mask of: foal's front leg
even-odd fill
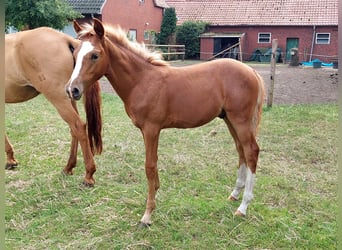
[[[141,226],[149,226],[152,224],[151,217],[152,213],[156,206],[155,195],[160,186],[157,165],[158,155],[157,155],[160,130],[155,128],[148,127],[142,131],[143,133],[145,145],[146,154],[145,167],[146,176],[148,181],[148,194],[145,212],[141,220]]]

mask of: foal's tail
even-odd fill
[[[102,125],[101,102],[101,98],[100,91],[101,93],[100,85],[98,81],[94,82],[96,83],[90,85],[84,92],[84,103],[86,115],[87,123],[88,137],[90,144],[91,149],[93,154],[102,154]]]
[[[258,132],[259,126],[261,119],[262,110],[265,96],[264,81],[260,74],[254,70],[254,72],[257,78],[258,82],[258,96],[257,103],[255,109],[255,113],[253,122],[255,135],[256,136]]]

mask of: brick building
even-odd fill
[[[136,40],[140,42],[153,43],[155,33],[160,31],[160,28],[163,16],[164,10],[167,6],[165,0],[67,0],[74,9],[82,14],[85,17],[77,20],[81,22],[90,22],[93,16],[104,22],[114,24],[118,24],[125,29],[129,31],[129,35],[132,40]],[[66,33],[72,33],[70,30]]]
[[[179,24],[189,20],[196,21],[204,21],[210,23],[208,31],[201,35],[201,44],[200,59],[205,60],[228,47],[240,42],[240,44],[230,55],[236,55],[244,60],[249,60],[256,49],[271,48],[273,39],[278,39],[278,46],[283,53],[283,57],[288,61],[292,55],[290,53],[292,48],[298,48],[300,61],[308,61],[316,58],[326,62],[330,62],[331,58],[336,57],[338,53],[338,0],[314,0],[308,1],[286,0],[264,0],[260,1],[256,0],[166,0],[168,5],[175,8]]]

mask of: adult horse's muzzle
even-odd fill
[[[72,83],[68,83],[66,86],[66,92],[69,98],[77,101],[81,99],[83,92],[83,88],[81,87],[73,86],[73,84]]]

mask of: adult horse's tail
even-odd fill
[[[261,119],[262,110],[265,96],[264,81],[263,79],[258,72],[254,71],[258,81],[258,95],[257,104],[255,108],[255,113],[253,122],[254,126],[254,130],[255,134],[254,135],[256,136],[258,132],[259,126]]]
[[[102,150],[102,125],[101,102],[101,97],[100,93],[101,91],[99,82],[97,81],[96,83],[92,84],[85,90],[84,95],[84,103],[86,115],[87,123],[88,137],[90,144],[91,149],[93,154],[101,154]]]

